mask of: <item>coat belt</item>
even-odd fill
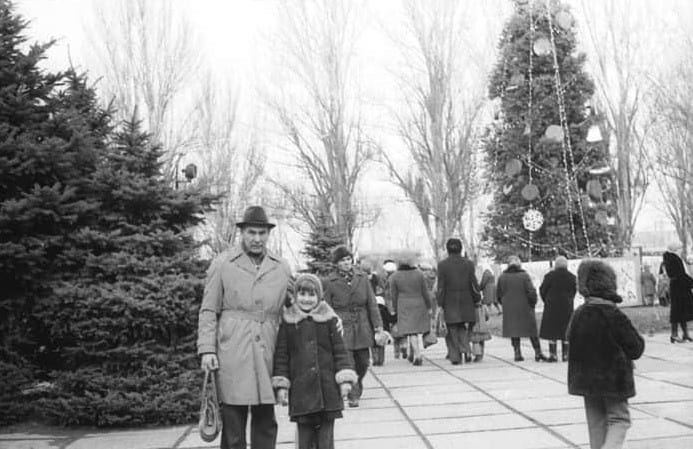
[[[233,309],[226,309],[221,312],[222,317],[227,316],[233,318],[255,321],[257,322],[274,321],[278,320],[278,314],[272,313],[267,313],[263,311],[249,311]]]

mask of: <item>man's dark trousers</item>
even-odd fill
[[[221,409],[221,413],[223,425],[221,437],[221,449],[246,449],[247,445],[246,440],[246,428],[249,409],[251,414],[251,449],[274,449],[276,445],[277,433],[278,428],[274,410],[274,404],[249,405],[234,405],[222,404]]]

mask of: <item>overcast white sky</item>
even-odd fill
[[[277,0],[172,0],[176,7],[184,11],[199,39],[201,52],[207,65],[218,74],[233,80],[242,97],[242,105],[257,102],[257,90],[265,75],[273,70],[273,49],[268,38],[275,26]],[[55,37],[59,41],[50,51],[45,65],[53,69],[64,68],[70,60],[76,65],[94,74],[94,59],[88,31],[92,26],[94,3],[110,0],[15,0],[19,12],[31,21],[31,38],[40,41]],[[366,0],[356,64],[359,78],[365,85],[368,101],[387,103],[389,95],[397,96],[389,78],[388,69],[396,60],[397,48],[384,30],[395,29],[401,12],[401,0]],[[679,52],[677,43],[682,33],[690,33],[693,16],[693,0],[632,0],[633,19],[644,20],[639,28],[643,43],[651,53],[652,66],[660,66]],[[369,246],[374,241],[395,247],[414,241],[420,241],[423,234],[417,217],[407,205],[392,205],[384,214],[378,230],[371,232],[364,245]],[[511,9],[510,0],[467,1],[470,9],[465,11],[466,19],[478,37],[480,46],[495,47],[497,36]],[[652,188],[647,208],[642,215],[638,229],[669,227],[665,216],[655,207],[658,200],[656,188]],[[401,200],[396,190],[383,181],[369,182],[368,195],[383,201]],[[601,0],[574,0],[567,2],[572,6],[581,31],[584,18],[581,14],[583,4],[592,9]],[[411,216],[406,235],[392,235],[392,227],[402,227],[402,216]],[[492,50],[486,54],[489,64],[496,60]],[[250,127],[257,119],[246,118]],[[584,35],[578,34],[579,40],[585,42]],[[370,173],[374,180],[380,175]],[[597,16],[592,20],[607,20]]]

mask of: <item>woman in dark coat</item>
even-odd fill
[[[680,343],[686,341],[693,341],[689,335],[687,327],[687,321],[693,320],[693,294],[690,289],[693,289],[693,280],[686,272],[682,260],[675,252],[681,246],[673,244],[669,246],[669,250],[663,253],[663,258],[664,268],[670,280],[670,299],[671,303],[670,310],[671,335],[670,339],[671,343]],[[678,339],[678,326],[680,326],[682,331],[682,339]]]
[[[325,295],[325,301],[331,306],[342,321],[345,345],[353,360],[353,364],[359,380],[349,394],[349,407],[358,407],[362,391],[362,380],[368,370],[370,355],[369,348],[375,344],[374,336],[375,332],[383,330],[383,326],[373,290],[366,274],[353,268],[353,257],[350,251],[344,246],[340,246],[334,249],[332,259],[337,269],[324,281]]]
[[[395,313],[397,317],[397,326],[399,334],[407,337],[409,360],[418,366],[422,364],[423,334],[430,331],[431,302],[431,296],[423,274],[416,266],[414,260],[403,260],[398,269],[390,278],[390,292]]]
[[[514,361],[523,361],[520,346],[520,338],[529,337],[535,352],[535,361],[545,361],[546,359],[542,353],[537,333],[536,319],[534,309],[537,302],[537,294],[530,277],[521,267],[521,260],[516,256],[510,256],[508,263],[508,267],[499,277],[497,288],[497,296],[504,309],[502,324],[503,337],[510,338],[514,351]]]
[[[540,338],[549,340],[549,362],[557,362],[557,339],[562,341],[562,361],[567,361],[568,344],[566,338],[566,332],[574,307],[574,299],[577,288],[576,278],[574,274],[570,273],[567,268],[568,260],[564,257],[560,256],[555,259],[555,268],[545,275],[539,290],[542,300],[545,304],[540,330]]]

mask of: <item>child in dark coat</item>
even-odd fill
[[[322,282],[313,274],[300,274],[294,283],[295,300],[292,305],[284,309],[282,322],[279,329],[274,357],[274,371],[272,381],[279,403],[286,405],[288,399],[290,419],[298,424],[298,449],[332,449],[334,445],[334,419],[342,417],[343,402],[357,378],[337,325],[337,315],[323,299]]]
[[[615,305],[623,300],[616,292],[616,274],[609,265],[597,260],[585,260],[578,267],[578,281],[579,291],[585,298],[585,303],[574,312],[567,333],[569,344],[568,384],[569,394],[584,396],[584,401],[591,449],[612,448],[621,448],[631,422],[628,406],[628,398],[635,396],[633,361],[639,358],[644,350],[644,341],[625,314]]]

